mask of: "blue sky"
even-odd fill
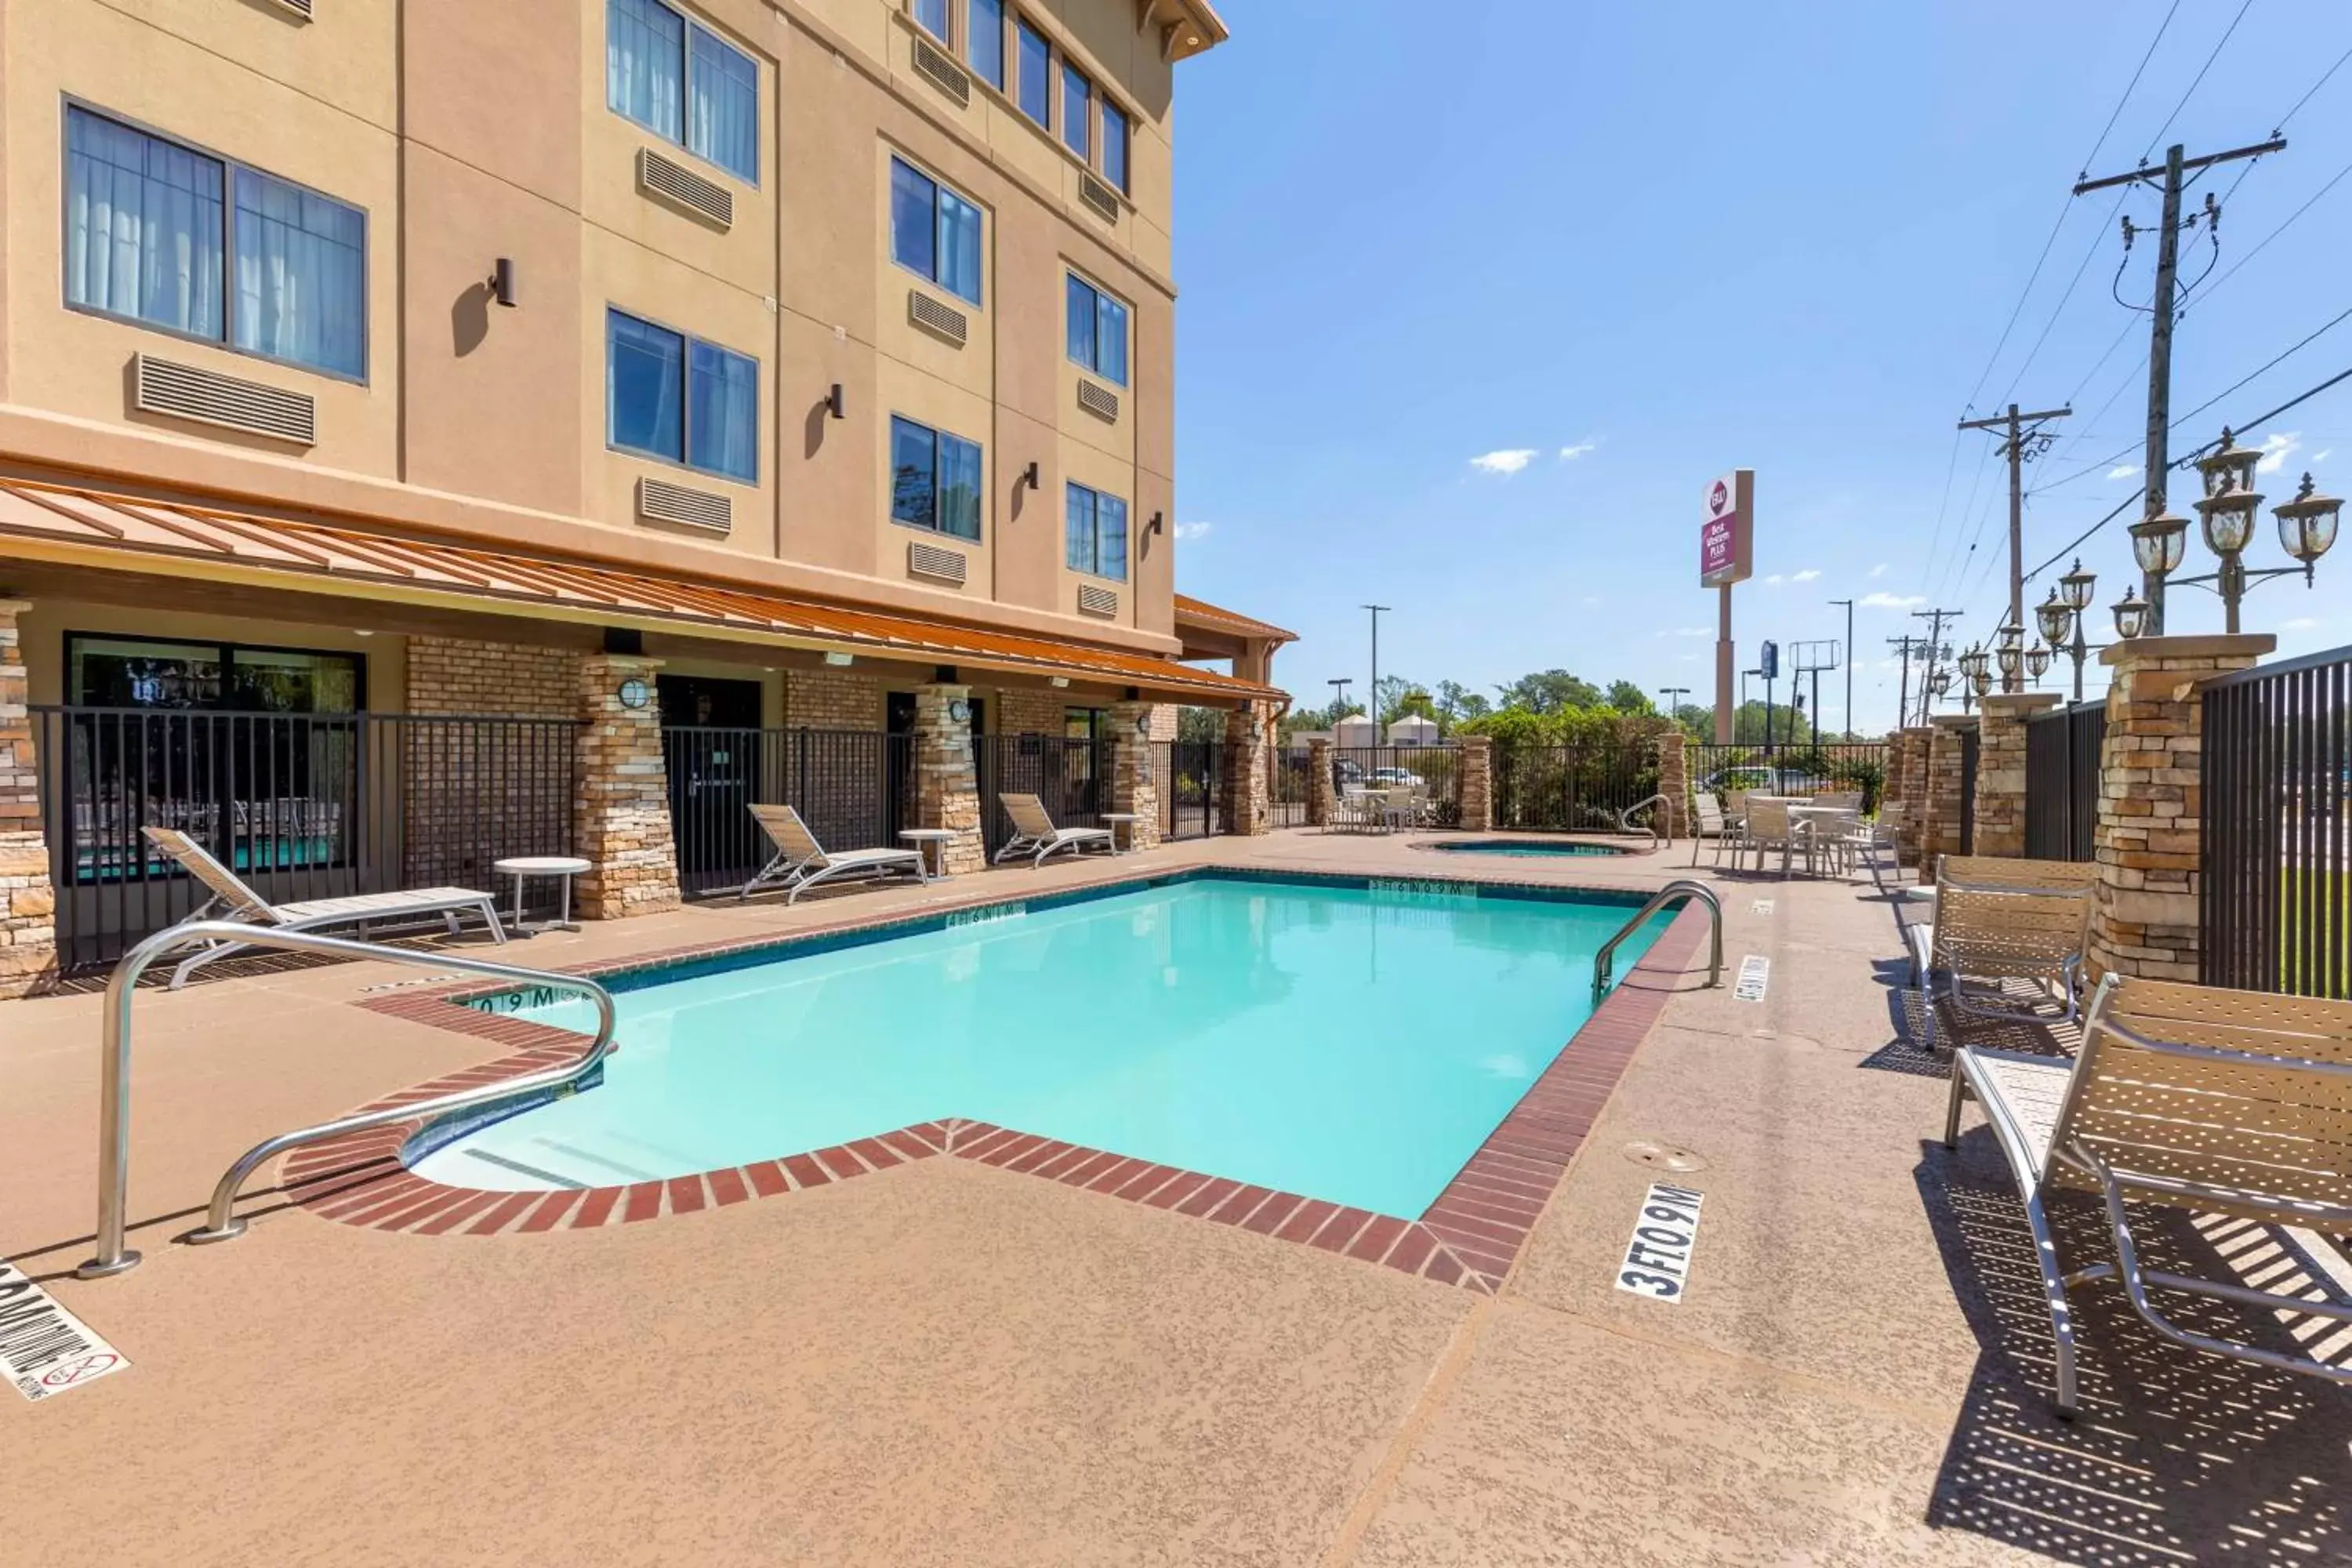
[[[1983,5],[1693,2],[1674,7],[1456,1],[1442,12],[1370,0],[1346,7],[1228,2],[1234,41],[1179,69],[1177,203],[1180,586],[1299,631],[1276,676],[1304,703],[1328,700],[1327,678],[1367,674],[1366,601],[1382,602],[1381,671],[1487,688],[1534,668],[1707,688],[1715,596],[1696,584],[1696,532],[1705,482],[1736,465],[1758,470],[1757,577],[1735,596],[1742,665],[1760,641],[1842,637],[1832,597],[1872,601],[1857,611],[1856,726],[1892,722],[1896,682],[1885,645],[1927,604],[1962,607],[1961,641],[1987,635],[2006,607],[2005,480],[1990,436],[1954,437],[1963,407],[2075,405],[2053,453],[2028,470],[2029,570],[2135,489],[2145,414],[2145,323],[2109,295],[2121,253],[2116,195],[2067,196],[2095,143],[2095,174],[2123,170],[2177,139],[2194,153],[2260,142],[2352,44],[2352,10],[2303,0],[2180,0],[2137,89],[2101,139],[2168,6],[2051,0],[2025,35]],[[2292,115],[2284,153],[2223,171],[2220,262],[2188,302],[2175,345],[2174,412],[2180,416],[2352,306],[2352,63]],[[2282,500],[2306,466],[2336,494],[2352,483],[2352,381],[2247,434],[2286,448],[2262,488]],[[2322,563],[2317,587],[2274,582],[2248,599],[2248,628],[2278,631],[2284,653],[2352,642],[2352,546]],[[2178,431],[2177,454],[2352,365],[2348,319]],[[2104,610],[2137,577],[2123,529],[2137,508],[2081,548]],[[2218,599],[2175,591],[2170,630],[2220,629]],[[2145,302],[2153,239],[2143,236],[2117,287]],[[2203,231],[2183,240],[2184,279],[2211,256]],[[2231,269],[2332,180],[2339,181],[2238,271]],[[2249,564],[2282,562],[2267,515]],[[2121,207],[2146,229],[2157,221],[2153,191]],[[1842,679],[1824,678],[1823,705],[1837,724]],[[2212,564],[2192,536],[2191,571]]]

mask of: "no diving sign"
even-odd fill
[[[40,1401],[128,1367],[127,1361],[12,1264],[0,1259],[0,1374],[29,1400]]]
[[[1615,1282],[1618,1289],[1672,1303],[1680,1301],[1686,1288],[1703,1195],[1696,1191],[1662,1183],[1650,1185]]]

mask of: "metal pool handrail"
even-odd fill
[[[221,1241],[243,1233],[247,1223],[231,1213],[240,1185],[261,1163],[288,1149],[359,1130],[457,1110],[549,1089],[568,1092],[610,1053],[616,1023],[610,994],[593,980],[436,952],[429,952],[224,920],[189,921],[150,936],[124,955],[107,983],[100,1129],[100,1188],[96,1256],[76,1268],[79,1278],[97,1279],[135,1268],[142,1256],[124,1246],[129,1165],[130,1095],[129,1074],[133,995],[141,975],[163,954],[200,941],[232,941],[248,946],[364,959],[468,973],[565,990],[587,997],[598,1010],[598,1026],[586,1050],[568,1063],[425,1100],[356,1114],[285,1133],[257,1145],[233,1163],[214,1190],[206,1229],[191,1234],[190,1241]]]
[[[1621,831],[1632,832],[1631,818],[1633,814],[1653,806],[1663,807],[1670,805],[1669,798],[1661,792],[1623,809],[1618,814]],[[1652,852],[1655,851],[1662,843],[1670,845],[1673,841],[1670,832],[1661,834],[1659,824],[1659,814],[1654,811],[1647,824],[1653,836]]]
[[[1613,954],[1618,946],[1664,904],[1680,896],[1693,897],[1704,903],[1710,913],[1711,941],[1709,987],[1719,985],[1723,959],[1720,900],[1709,885],[1689,879],[1675,879],[1652,895],[1643,907],[1600,948],[1594,958],[1594,990],[1604,992],[1612,981]]]

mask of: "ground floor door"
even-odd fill
[[[762,688],[757,680],[666,675],[656,677],[673,836],[681,882],[689,893],[740,884],[765,860],[765,846],[747,806],[762,798]]]

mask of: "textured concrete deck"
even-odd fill
[[[1727,956],[1773,959],[1768,1000],[1742,1004],[1688,971],[1494,1298],[965,1161],[928,1160],[804,1194],[593,1231],[485,1237],[385,1235],[281,1211],[221,1248],[172,1247],[229,1156],[251,1141],[496,1053],[488,1043],[353,1008],[360,989],[405,977],[375,965],[264,970],[141,1001],[132,1202],[148,1262],[118,1280],[49,1287],[132,1359],[131,1371],[36,1406],[0,1391],[0,1557],[47,1564],[598,1563],[1360,1564],[2352,1562],[2352,1393],[2166,1350],[2104,1289],[2085,1292],[2085,1418],[2063,1427],[2042,1404],[2049,1352],[2016,1206],[1984,1134],[1941,1151],[1942,1078],[1902,1041],[1895,910],[1870,884],[1723,878]],[[38,1277],[61,1276],[89,1250],[98,999],[71,995],[0,1009],[0,1250]],[[1411,842],[1289,834],[986,879],[1009,892],[1203,860],[1650,887],[1680,871],[1683,857],[1550,863],[1429,855]],[[1651,1168],[1622,1154],[1638,1139],[1696,1152],[1706,1204],[1688,1300],[1666,1307],[1611,1285]],[[511,956],[552,966],[970,895],[970,882],[772,908],[701,910],[531,940]],[[2182,1230],[2189,1253],[2240,1244]]]

